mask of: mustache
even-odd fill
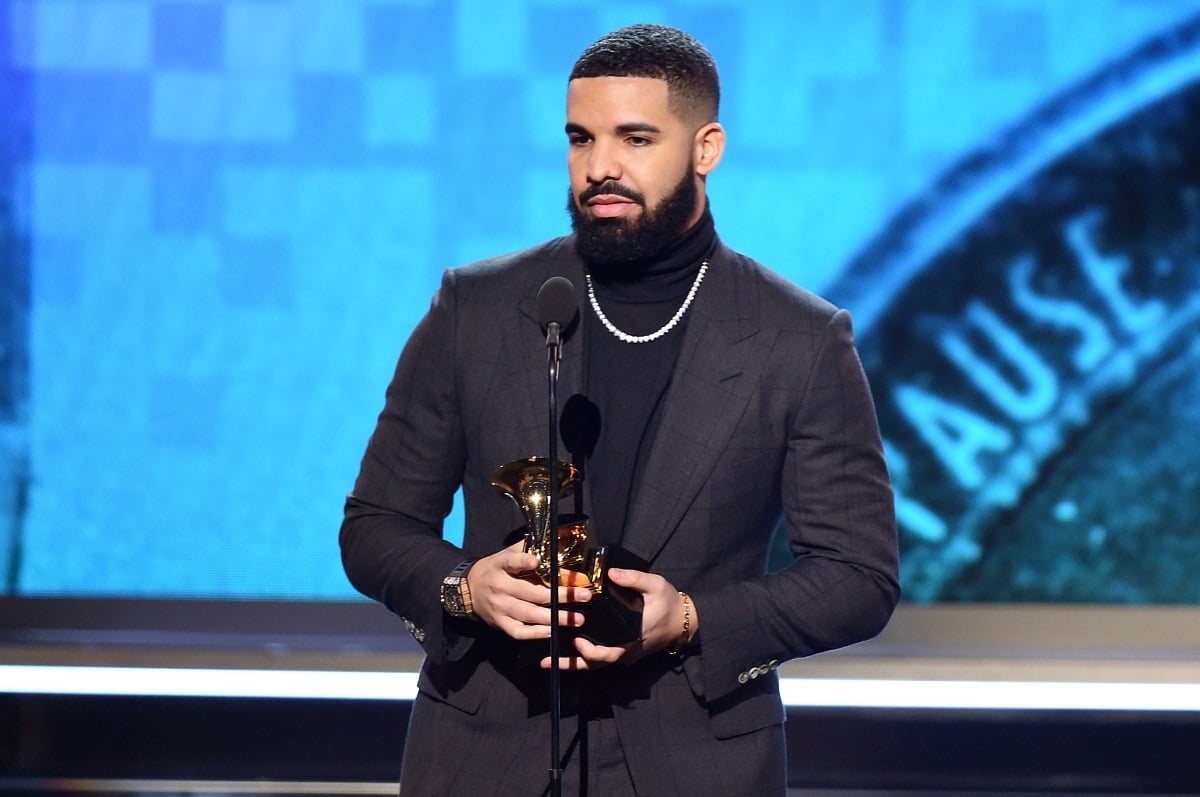
[[[599,184],[592,185],[580,193],[578,201],[581,205],[585,204],[591,199],[600,195],[611,195],[620,196],[638,203],[644,207],[645,203],[644,195],[634,189],[628,188],[615,181],[610,180]]]

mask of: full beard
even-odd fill
[[[592,218],[580,209],[569,187],[567,205],[576,239],[576,248],[581,257],[597,276],[616,278],[636,276],[682,234],[696,207],[698,194],[690,164],[682,179],[654,210],[648,210],[643,195],[613,183],[598,184],[582,193],[581,201],[598,194],[614,193],[636,201],[644,209],[638,218]]]

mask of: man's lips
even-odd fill
[[[587,204],[594,216],[601,218],[613,218],[625,215],[639,205],[635,201],[622,196],[611,194],[602,194],[588,200]]]

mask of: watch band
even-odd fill
[[[442,580],[441,601],[446,611],[452,616],[472,618],[475,616],[467,575],[476,560],[468,559],[460,563]]]

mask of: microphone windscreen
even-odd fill
[[[539,290],[536,301],[538,321],[544,330],[552,322],[557,322],[562,329],[566,329],[575,319],[579,311],[572,282],[565,277],[555,276],[547,280]]]

